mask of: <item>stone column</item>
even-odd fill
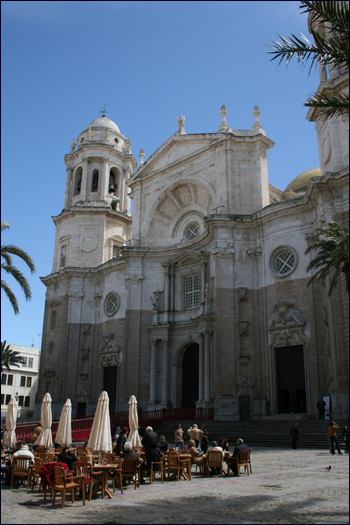
[[[87,198],[87,187],[88,167],[88,159],[83,159],[82,174],[81,186],[81,190],[80,194],[81,198],[85,201]]]
[[[203,374],[204,368],[204,361],[203,357],[204,351],[204,345],[203,343],[204,339],[203,334],[200,334],[199,355],[199,389],[198,402],[203,402],[204,392],[204,378]]]
[[[124,197],[122,211],[130,215],[131,201],[130,197],[128,195],[129,190],[128,181],[131,175],[132,171],[130,168],[125,168],[124,171],[125,175],[124,184]]]
[[[164,318],[165,323],[168,323],[169,317],[169,268],[167,265],[164,269],[164,310],[165,320]]]
[[[204,402],[209,404],[210,400],[210,335],[209,331],[206,331],[204,335]]]
[[[168,398],[168,340],[164,340],[163,343],[163,360],[162,381],[162,405],[166,406],[167,408]]]
[[[67,173],[66,184],[65,190],[64,203],[64,208],[65,210],[69,209],[70,205],[71,186],[72,176],[72,171],[71,167],[66,169]]]
[[[104,159],[101,172],[100,189],[100,200],[106,200],[106,196],[108,195],[109,173],[108,167],[108,163],[107,159]]]
[[[149,399],[150,404],[155,404],[155,389],[156,367],[156,344],[157,344],[156,340],[151,339],[151,353],[150,374],[150,401]]]

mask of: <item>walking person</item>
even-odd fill
[[[297,449],[297,442],[299,434],[299,432],[298,423],[296,422],[291,426],[290,431],[290,435],[292,439],[292,447],[293,449]]]
[[[180,423],[178,423],[175,429],[175,447],[180,450],[183,450],[184,446],[184,431]]]
[[[328,430],[328,435],[330,442],[330,452],[333,456],[335,453],[335,448],[337,448],[338,454],[341,455],[341,451],[340,450],[336,432],[339,427],[333,420],[329,422],[327,432]]]
[[[320,397],[320,398],[317,403],[318,415],[319,420],[324,420],[325,418],[325,410],[326,404],[324,400]]]
[[[349,429],[347,425],[345,425],[343,431],[343,439],[345,448],[344,451],[345,453],[349,453]]]

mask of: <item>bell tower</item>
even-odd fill
[[[349,122],[348,115],[339,116],[323,119],[318,108],[310,108],[306,117],[310,122],[315,122],[318,144],[321,173],[322,176],[327,173],[337,173],[349,167]],[[349,80],[348,73],[334,65],[324,65],[319,62],[319,74],[320,82],[317,93],[348,93],[349,89]],[[331,38],[334,34],[331,28],[325,24],[314,20],[309,14],[309,29],[314,29],[326,38]]]
[[[65,159],[67,175],[63,211],[53,219],[56,229],[55,251],[52,271],[56,272],[66,267],[95,267],[118,255],[118,249],[125,244],[131,235],[130,197],[128,195],[128,181],[136,166],[136,161],[131,152],[131,141],[121,134],[117,125],[104,115],[91,123],[78,137],[77,144],[73,138],[70,147],[70,153],[65,155]]]

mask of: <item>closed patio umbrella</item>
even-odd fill
[[[47,449],[50,449],[53,443],[52,438],[51,428],[52,422],[52,417],[51,404],[52,400],[50,394],[46,393],[43,398],[41,409],[41,425],[42,429],[37,440],[35,441],[35,445],[43,446]]]
[[[141,448],[141,443],[138,431],[138,423],[137,402],[136,398],[133,394],[129,400],[129,429],[130,429],[127,441],[131,443],[134,448]]]
[[[71,421],[72,404],[70,399],[67,399],[62,409],[58,426],[55,439],[55,442],[63,446],[70,446],[72,442]]]
[[[17,402],[14,396],[11,396],[11,398],[7,408],[6,423],[6,430],[4,434],[4,445],[11,447],[11,448],[15,446],[17,440],[15,430],[16,426],[17,414]]]
[[[109,398],[107,392],[103,391],[100,395],[98,402],[87,446],[88,449],[98,452],[111,452],[112,450],[111,428],[110,424],[109,403]]]

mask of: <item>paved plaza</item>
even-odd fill
[[[72,505],[68,494],[65,507],[61,509],[61,499],[58,493],[54,509],[50,500],[44,505],[43,493],[36,489],[32,492],[23,487],[11,491],[7,487],[2,489],[1,523],[6,524],[69,524],[257,524],[349,524],[349,456],[344,454],[331,456],[327,450],[292,450],[265,448],[254,448],[251,455],[253,474],[248,476],[242,472],[241,477],[222,477],[206,478],[196,472],[194,467],[191,481],[165,481],[163,485],[158,478],[151,486],[147,483],[136,490],[131,483],[122,494],[117,490],[112,499],[94,499],[84,507],[80,498]]]

